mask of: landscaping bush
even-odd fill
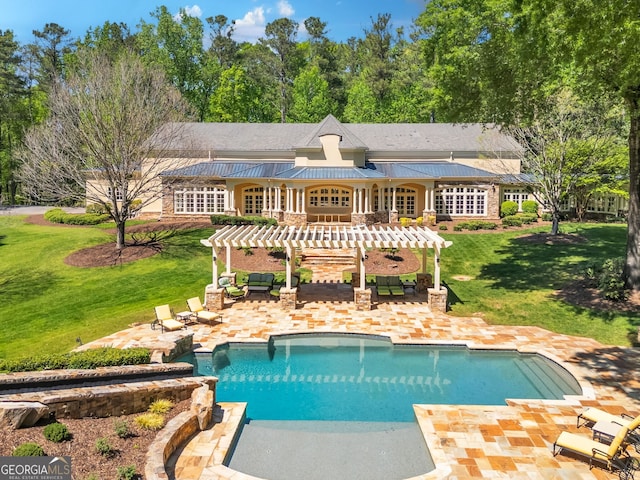
[[[523,223],[522,216],[511,215],[509,216],[505,216],[502,220],[502,224],[504,227],[513,226],[522,226]]]
[[[522,213],[529,214],[536,214],[536,218],[537,217],[538,209],[538,204],[536,201],[532,200],[526,200],[522,202]]]
[[[537,223],[538,218],[537,214],[528,213],[524,213],[518,216],[522,221],[525,224]]]
[[[548,221],[548,222],[552,221],[552,214],[548,212],[544,212],[546,213],[542,213],[541,218],[544,221]]]
[[[439,230],[444,231],[448,230],[448,229],[447,225],[443,224],[439,226]]]
[[[516,202],[510,201],[504,201],[501,205],[500,213],[501,217],[505,217],[512,216],[516,215],[518,211],[518,205]]]
[[[93,204],[88,204],[86,207],[86,213],[89,214],[94,214],[101,215],[106,214],[108,213],[106,209],[102,204],[92,203]]]
[[[461,222],[457,224],[454,228],[455,231],[468,230],[474,231],[479,230],[493,230],[497,228],[497,224],[491,222],[479,220],[471,220],[469,221]]]
[[[424,222],[424,218],[420,216],[416,218],[416,225],[419,226],[423,226]]]
[[[128,466],[117,467],[117,480],[132,480],[137,478],[136,468],[135,465],[130,465]]]
[[[155,401],[149,406],[148,411],[152,413],[160,414],[164,414],[171,410],[174,405],[172,401],[168,399],[160,399]]]
[[[96,439],[95,445],[95,449],[98,453],[104,457],[111,457],[115,455],[115,452],[108,439],[104,437]]]
[[[405,217],[401,217],[399,220],[401,226],[404,227],[408,227],[411,225],[412,221],[412,219]]]
[[[13,450],[12,455],[17,457],[22,456],[46,456],[41,446],[36,443],[31,442],[27,442],[20,445]]]
[[[625,262],[625,258],[617,258],[615,259],[607,259],[603,264],[598,277],[598,288],[602,296],[608,300],[617,301],[625,301],[628,297],[628,292],[624,281],[623,272]]]
[[[268,218],[257,216],[244,216],[216,215],[211,215],[210,217],[212,225],[253,225],[266,226],[277,225],[277,220],[272,218]]]
[[[46,439],[52,442],[57,443],[67,440],[71,439],[71,434],[65,424],[55,422],[47,425],[43,430],[43,434]]]
[[[160,430],[164,425],[164,416],[161,414],[148,412],[140,415],[135,418],[135,423],[141,428],[148,430]]]
[[[120,438],[126,438],[131,437],[132,433],[130,429],[129,424],[126,420],[116,420],[114,423],[114,428],[116,435]]]
[[[32,371],[75,368],[84,369],[92,369],[104,366],[113,366],[145,364],[150,362],[150,351],[145,348],[118,349],[110,347],[104,347],[84,351],[59,354],[36,355],[16,360],[0,360],[0,371],[11,372]]]
[[[79,214],[72,214],[65,212],[61,209],[53,209],[46,212],[43,217],[49,221],[55,223],[77,225],[96,225],[110,221],[109,215],[105,214],[95,214],[91,213]]]

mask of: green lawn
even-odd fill
[[[198,242],[210,234],[211,229],[181,232],[168,240],[164,252],[153,257],[117,267],[79,268],[66,265],[63,258],[75,250],[112,240],[112,236],[100,227],[76,228],[47,227],[25,224],[22,217],[2,216],[0,222],[0,358],[14,358],[38,352],[61,352],[73,349],[79,336],[84,343],[122,329],[135,322],[150,322],[153,317],[153,306],[168,302],[176,311],[185,309],[185,299],[195,295],[204,296],[204,287],[211,279],[210,251]],[[604,343],[631,345],[639,320],[632,315],[599,312],[571,307],[552,297],[553,290],[575,275],[587,261],[620,255],[625,251],[625,226],[597,224],[565,228],[578,228],[590,242],[568,246],[531,245],[520,242],[515,238],[523,232],[506,232],[487,234],[442,234],[455,244],[442,252],[442,278],[449,287],[452,314],[466,316],[482,313],[487,321],[494,324],[537,325],[556,332],[593,337]],[[468,281],[453,280],[458,275],[473,277]]]
[[[529,244],[519,239],[523,231],[506,231],[496,234],[441,234],[447,239],[453,241],[453,245],[443,251],[441,258],[442,276],[450,290],[449,299],[453,314],[465,316],[480,315],[490,324],[538,326],[556,332],[594,338],[605,344],[631,345],[636,336],[640,320],[637,315],[612,312],[605,312],[571,306],[554,297],[554,292],[567,282],[579,276],[586,265],[609,258],[624,256],[626,241],[626,226],[615,224],[562,224],[562,233],[578,233],[589,240],[583,243],[568,245]],[[546,227],[530,231],[549,231]],[[455,278],[470,276],[469,280]]]

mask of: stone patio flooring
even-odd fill
[[[227,304],[223,314],[223,323],[212,326],[195,324],[188,327],[196,346],[209,349],[227,341],[266,341],[270,335],[297,332],[345,332],[383,335],[398,343],[463,344],[473,348],[517,349],[523,352],[539,352],[560,362],[572,372],[581,383],[584,395],[559,401],[537,400],[511,401],[505,406],[463,406],[435,405],[415,406],[415,413],[436,466],[436,470],[416,478],[427,479],[461,479],[478,478],[501,479],[610,479],[618,476],[598,468],[589,469],[588,463],[564,454],[552,456],[552,443],[563,430],[590,436],[590,429],[576,427],[576,416],[587,407],[595,406],[616,414],[626,411],[633,415],[640,413],[640,351],[632,348],[603,345],[591,339],[561,335],[535,327],[490,326],[479,318],[462,318],[431,312],[426,302],[426,294],[408,295],[399,300],[377,302],[374,294],[374,308],[368,312],[355,311],[351,287],[339,282],[340,275],[329,265],[314,272],[314,283],[301,286],[296,311],[283,311],[275,301],[256,294],[246,300]],[[241,479],[253,478],[220,465],[244,411],[244,404],[223,404],[218,412],[221,421],[210,430],[198,434],[170,463],[176,479],[186,480]],[[148,322],[91,343],[83,347],[106,345],[117,347],[145,346],[153,349],[166,348],[185,331],[164,333],[149,328],[154,311],[150,305]]]

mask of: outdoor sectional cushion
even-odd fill
[[[256,286],[265,287],[269,287],[273,286],[274,278],[274,273],[250,273],[248,279],[247,283],[250,288]]]
[[[376,290],[378,295],[390,295],[399,296],[404,295],[404,289],[401,281],[398,276],[376,276]]]

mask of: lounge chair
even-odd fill
[[[270,295],[279,298],[280,296],[280,289],[285,287],[287,283],[278,283],[273,285],[272,289],[269,291]],[[297,276],[292,276],[291,281],[291,288],[297,288],[299,284],[299,277]]]
[[[185,323],[179,321],[175,319],[175,316],[169,305],[161,305],[154,308],[156,319],[151,323],[151,328],[154,329],[156,325],[160,325],[161,329],[161,332],[178,330],[186,327]]]
[[[577,416],[577,426],[579,427],[586,424],[594,424],[600,421],[605,421],[618,424],[628,428],[630,432],[633,432],[640,427],[640,415],[634,417],[625,413],[618,416],[594,407],[591,407],[586,410]]]
[[[204,323],[211,323],[215,321],[219,321],[222,322],[222,315],[218,313],[205,310],[201,302],[199,297],[194,297],[187,300],[187,304],[189,309],[195,316],[197,321],[201,321]]]
[[[223,277],[219,279],[219,285],[224,288],[225,292],[224,292],[226,297],[232,299],[241,299],[245,298],[247,292],[244,288],[240,288],[232,284],[228,277]]]
[[[616,469],[624,469],[625,463],[621,457],[626,454],[622,446],[628,432],[628,428],[622,427],[610,445],[595,441],[588,437],[565,431],[562,432],[553,445],[553,455],[555,456],[564,449],[589,459],[589,468],[593,468],[593,461],[603,463],[610,472]]]

